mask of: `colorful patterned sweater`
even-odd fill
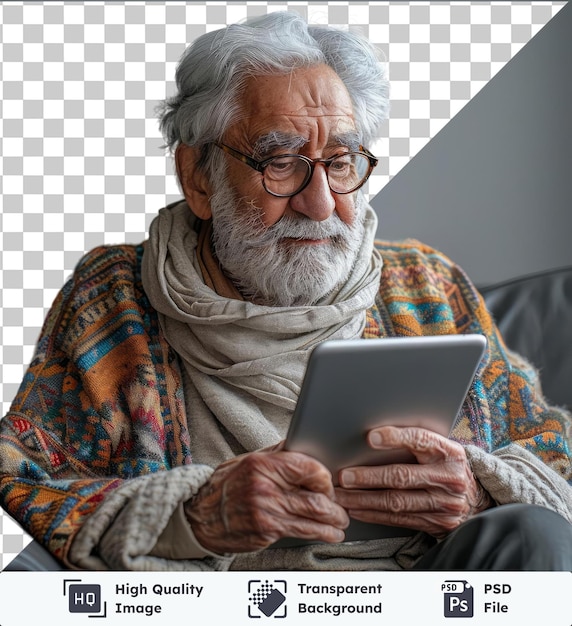
[[[145,558],[159,531],[146,531],[150,507],[136,503],[151,478],[168,479],[182,486],[169,502],[161,502],[163,527],[180,500],[190,497],[198,485],[186,477],[192,467],[188,423],[194,416],[186,414],[178,359],[162,336],[155,311],[151,307],[141,285],[142,246],[99,247],[84,257],[54,303],[41,332],[35,355],[8,414],[0,422],[0,504],[33,536],[69,567],[95,568],[168,569],[170,565]],[[385,264],[376,305],[368,311],[364,338],[484,332],[489,341],[487,352],[452,435],[467,447],[475,474],[498,502],[533,501],[549,506],[571,519],[572,509],[568,483],[572,482],[570,415],[545,403],[534,370],[506,349],[480,296],[461,270],[441,254],[412,241],[394,244],[378,243]],[[107,532],[125,507],[131,507],[131,530],[140,544],[123,555],[120,536]],[[507,463],[514,465],[503,484],[498,478]],[[225,568],[207,561],[203,568]],[[202,481],[207,480],[210,470],[206,467]],[[490,460],[504,455],[508,461]]]

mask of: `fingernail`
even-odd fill
[[[369,438],[372,445],[377,446],[378,446],[382,445],[383,441],[383,439],[380,433],[375,431],[371,433]]]
[[[354,484],[355,480],[355,473],[351,470],[343,470],[340,475],[340,479],[344,486],[351,486]]]

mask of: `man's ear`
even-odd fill
[[[204,220],[209,219],[212,215],[209,198],[211,194],[210,184],[204,171],[197,166],[199,159],[199,150],[186,144],[180,143],[176,149],[175,156],[175,162],[177,174],[183,193],[188,205],[196,216]]]

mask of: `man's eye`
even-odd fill
[[[268,166],[277,171],[284,171],[295,166],[293,161],[289,162],[275,162]]]
[[[351,166],[351,161],[348,159],[336,159],[330,164],[330,168],[332,169],[341,171],[346,169]]]
[[[338,176],[347,175],[350,173],[353,163],[353,158],[349,155],[347,156],[341,156],[333,160],[329,167],[330,174]]]
[[[296,170],[297,163],[297,159],[282,159],[275,161],[271,162],[265,169],[265,174],[274,177],[280,177],[282,178],[291,174]]]

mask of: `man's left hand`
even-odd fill
[[[432,431],[420,428],[383,426],[372,430],[368,435],[368,444],[374,449],[382,450],[397,448],[405,448],[415,456],[418,463],[355,467],[342,470],[339,476],[340,487],[336,491],[336,501],[347,510],[351,517],[362,521],[410,528],[425,532],[438,538],[445,536],[470,517],[492,505],[492,499],[473,476],[463,446]]]

